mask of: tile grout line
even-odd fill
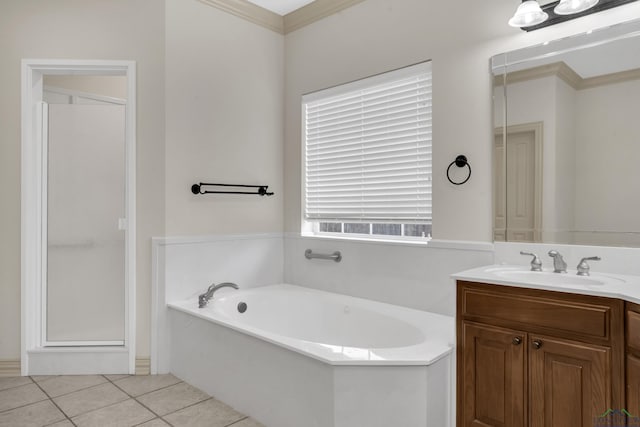
[[[173,426],[169,421],[164,418],[165,417],[176,413],[185,409],[190,408],[208,401],[211,400],[215,400],[215,398],[210,396],[207,393],[208,398],[201,401],[196,402],[166,414],[160,417],[161,419],[170,425]]]
[[[124,390],[120,387],[113,381],[105,377],[107,381],[111,382],[114,386],[123,392],[133,400],[139,404],[150,412],[156,417],[161,419],[165,421],[161,416],[141,402],[137,400],[137,398],[133,396]],[[169,386],[163,387],[153,391],[161,390],[173,386],[171,385]],[[139,396],[142,396],[151,393],[150,391],[149,393],[145,393]],[[183,381],[181,381],[176,384],[178,384]],[[150,421],[152,420],[147,420]]]
[[[66,413],[59,406],[43,388],[35,381],[30,377],[34,383],[45,395],[48,399],[62,414],[72,425],[72,426],[76,426],[76,425]]]
[[[184,383],[193,387],[188,383],[181,380],[177,383],[166,386],[135,396],[130,394],[116,384],[116,382],[124,379],[124,378],[114,381],[113,381],[105,376],[106,379],[115,386],[126,394],[132,399],[148,410],[158,418],[166,423],[170,426],[173,427],[173,426],[165,417],[173,414],[180,411],[197,405],[210,400],[216,400],[215,397],[211,396],[207,393],[208,398],[194,403],[181,408],[163,415],[159,415],[150,408],[143,403],[138,400],[138,398],[155,392],[157,391],[166,389],[179,384]],[[238,423],[250,417],[243,414],[242,413],[243,417],[223,427],[228,427]],[[147,422],[147,421],[144,422],[138,425],[138,426]]]
[[[85,387],[66,393],[53,397],[52,397],[47,394],[51,400],[52,399],[57,398],[69,395],[70,394],[81,391],[104,384],[106,384],[106,382],[102,382],[102,383],[95,384]],[[44,390],[40,385],[38,382],[34,381],[34,383],[38,385],[43,391],[44,393]],[[107,382],[108,380],[103,375],[99,375],[97,376],[102,376]],[[54,377],[59,377],[64,375],[57,375]],[[49,381],[49,379],[47,380],[41,382],[44,382]],[[81,376],[85,376],[83,375],[78,375]]]
[[[107,378],[107,381],[111,382],[111,383],[126,394],[133,399],[137,399],[137,397],[141,397],[157,391],[165,389],[185,382],[181,380],[174,384],[172,384],[155,389],[144,393],[137,396],[130,394],[125,390],[118,385],[117,381],[123,380],[121,379],[114,381],[112,381]]]
[[[5,391],[20,387],[31,384],[29,383],[24,383],[26,384],[22,384],[15,386],[13,386],[3,389],[0,390],[0,393]],[[32,380],[31,377],[27,376],[23,378],[30,378],[28,379],[32,382],[30,383],[34,383],[36,382]],[[20,376],[19,378],[21,378]]]
[[[125,394],[126,398],[122,400],[114,402],[101,406],[99,406],[87,411],[81,412],[72,416],[68,415],[63,409],[63,413],[71,419],[88,413],[114,405],[118,403],[121,403],[129,399],[131,397]],[[109,384],[109,382],[104,382],[91,387],[85,388],[77,391],[84,391],[88,390],[92,388],[103,386]],[[68,393],[64,395],[58,396],[56,398],[69,396],[71,394],[76,393],[74,392]],[[53,401],[54,398],[50,399]]]
[[[47,397],[44,399],[32,402],[12,408],[7,409],[0,411],[0,414],[6,413],[16,409],[20,409],[23,408],[39,403],[49,400],[52,400]]]
[[[165,419],[163,417],[167,416],[179,411],[196,405],[214,398],[210,397],[208,398],[203,400],[184,407],[171,412],[161,416],[152,410],[143,403],[137,400],[137,398],[132,398],[141,405],[146,408],[155,415],[173,427],[174,426]]]
[[[223,427],[230,427],[247,419],[251,417],[248,416],[243,416],[245,417],[240,419],[236,421],[235,421],[230,424],[228,424],[225,426]]]

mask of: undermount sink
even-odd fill
[[[590,276],[577,276],[575,270],[567,273],[555,273],[549,270],[545,271],[533,271],[521,266],[506,265],[504,266],[491,266],[482,270],[482,274],[488,279],[493,278],[501,282],[507,282],[516,285],[525,285],[529,284],[534,285],[542,285],[574,287],[601,287],[607,285],[621,284],[627,282],[623,279],[612,275],[595,273]]]

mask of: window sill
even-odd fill
[[[340,241],[367,244],[412,247],[420,247],[434,249],[440,249],[463,250],[485,252],[494,252],[494,244],[490,242],[476,241],[448,240],[431,239],[422,241],[393,239],[361,238],[357,237],[328,235],[317,234],[309,232],[304,232],[300,233],[285,233],[285,237],[290,238],[300,238],[313,240],[336,241]]]
[[[431,239],[426,238],[422,240],[396,239],[385,237],[371,237],[351,236],[347,236],[327,234],[321,234],[309,232],[304,232],[300,233],[290,233],[297,237],[301,237],[307,239],[327,240],[338,241],[353,242],[371,244],[378,244],[400,246],[423,247],[427,247]]]

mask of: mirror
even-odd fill
[[[640,20],[494,56],[491,61],[494,84],[494,241],[503,241],[640,247]]]

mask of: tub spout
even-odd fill
[[[208,287],[207,291],[199,296],[199,308],[204,308],[208,303],[218,289],[225,287],[231,287],[235,289],[239,289],[238,285],[234,283],[229,282],[225,282],[217,285],[212,284]]]

